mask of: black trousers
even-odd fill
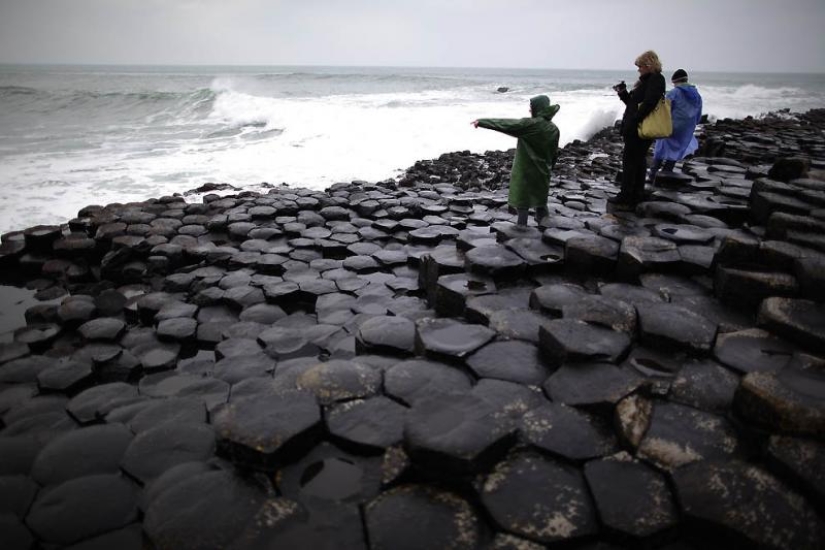
[[[622,178],[620,196],[624,201],[637,203],[643,199],[647,166],[646,165],[646,158],[653,141],[640,139],[637,135],[624,136],[624,147],[622,159]]]

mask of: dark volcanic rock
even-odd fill
[[[670,304],[639,304],[637,308],[639,319],[639,330],[642,343],[665,350],[684,350],[699,353],[707,352],[711,350],[716,336],[717,326],[702,316],[688,309]]]
[[[526,413],[521,419],[520,430],[525,440],[539,449],[570,460],[584,460],[607,455],[616,450],[615,438],[610,435],[605,428],[597,426],[591,418],[571,407],[556,403],[547,403]]]
[[[544,389],[553,401],[570,405],[614,405],[641,386],[645,382],[642,378],[627,370],[621,369],[610,363],[582,363],[565,365],[560,368],[544,382]]]
[[[406,418],[404,432],[407,452],[414,461],[434,470],[465,473],[487,468],[506,451],[512,443],[516,429],[515,423],[495,414],[496,410],[484,399],[468,394],[444,394],[418,400],[413,405]]]
[[[56,485],[72,479],[90,475],[119,473],[120,460],[134,436],[123,424],[112,424],[82,428],[65,434],[53,440],[43,448],[35,460],[31,472],[32,478],[43,486]]]
[[[489,378],[510,381],[527,385],[540,385],[547,377],[548,371],[541,361],[538,348],[531,343],[520,341],[507,341],[503,342],[493,342],[481,348],[467,359],[467,365],[478,378]]]
[[[459,360],[463,359],[494,338],[496,333],[485,326],[462,323],[451,319],[439,319],[425,318],[417,322],[416,345],[416,351],[420,354],[434,359]]]
[[[792,341],[797,343],[815,353],[825,353],[825,305],[806,300],[798,300],[776,297],[763,300],[758,315],[758,322],[760,326]]]
[[[384,449],[403,441],[403,428],[407,409],[394,401],[385,397],[379,396],[363,400],[355,400],[340,404],[330,409],[326,416],[326,422],[331,435],[347,444],[370,449]]]
[[[27,517],[27,523],[38,538],[49,543],[65,545],[77,542],[90,537],[126,526],[137,519],[136,490],[133,484],[117,474],[102,474],[76,478],[68,481],[47,492],[43,492],[35,502]]]
[[[384,387],[387,394],[409,405],[413,404],[421,399],[429,397],[436,393],[465,392],[471,388],[472,382],[468,375],[457,369],[440,362],[416,360],[409,360],[397,364],[386,371],[384,378]]]
[[[802,368],[790,364],[780,372],[753,372],[744,377],[736,392],[734,400],[734,409],[744,420],[777,432],[822,438],[825,432],[825,370],[819,359],[819,365]]]
[[[674,526],[678,521],[678,513],[664,477],[661,473],[624,453],[620,453],[611,457],[586,463],[584,472],[595,501],[601,519],[610,529],[634,537],[644,538]]]
[[[300,374],[295,381],[297,389],[307,390],[316,396],[317,400],[323,405],[327,405],[337,402],[370,397],[375,395],[380,391],[382,378],[380,371],[354,361],[342,360],[329,360],[331,361],[317,363]]]
[[[594,507],[581,473],[575,469],[532,452],[514,454],[498,464],[485,479],[480,490],[481,501],[497,525],[507,531],[545,544],[572,540],[597,533],[598,528]]]
[[[410,355],[414,351],[416,328],[415,323],[403,317],[387,316],[378,316],[368,320],[360,326],[356,339],[357,350],[368,353],[372,352],[405,355]]]
[[[414,550],[422,547],[433,548],[452,548],[458,550],[470,550],[479,546],[481,535],[481,524],[471,505],[458,495],[423,485],[402,485],[383,493],[364,507],[364,517],[371,548],[375,550]],[[426,531],[420,528],[426,524]]]
[[[539,345],[543,357],[553,365],[560,365],[566,362],[587,361],[603,361],[616,362],[625,355],[630,345],[630,339],[627,334],[596,326],[580,321],[564,319],[546,322],[539,329]]]
[[[735,431],[725,418],[680,405],[665,403],[655,403],[650,425],[638,449],[638,456],[666,470],[672,470],[697,461],[719,458],[729,458],[738,450],[739,444]]]
[[[215,435],[213,429],[207,425],[196,423],[166,423],[142,432],[137,435],[126,450],[121,463],[123,470],[142,484],[147,483],[175,465],[191,461],[204,460],[212,456],[215,450]]]
[[[213,421],[221,450],[238,464],[255,467],[271,467],[274,461],[299,454],[317,441],[321,420],[320,408],[314,395],[305,391],[292,391],[275,394],[262,394],[234,399],[216,411]]]
[[[786,342],[761,329],[749,329],[730,333],[719,334],[713,350],[714,356],[723,364],[744,374],[751,372],[779,371],[787,364],[794,351],[793,347]]]
[[[825,530],[822,522],[802,497],[794,492],[769,473],[756,466],[740,461],[699,463],[675,472],[673,478],[681,508],[691,524],[697,527],[691,531],[691,537],[701,544],[724,544],[734,546],[780,549],[793,548],[817,548],[825,544]]]

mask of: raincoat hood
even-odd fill
[[[534,117],[540,117],[549,120],[559,111],[559,105],[551,105],[549,97],[542,95],[533,97],[530,101],[531,112]]]
[[[675,89],[679,90],[686,102],[694,106],[697,106],[701,104],[701,97],[696,87],[690,84],[683,84],[676,87]]]

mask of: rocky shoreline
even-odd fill
[[[453,153],[414,165],[398,182],[336,184],[325,192],[276,187],[265,194],[208,195],[197,205],[175,195],[131,204],[86,207],[64,226],[39,226],[1,236],[0,267],[4,283],[29,287],[38,302],[0,345],[0,543],[3,548],[297,548],[397,549],[668,548],[821,548],[825,542],[825,117],[825,109],[798,115],[780,112],[761,119],[725,120],[701,128],[699,155],[660,177],[636,212],[610,211],[606,198],[616,193],[621,147],[615,127],[565,147],[554,176],[546,227],[517,231],[506,207],[506,181],[513,152]]]

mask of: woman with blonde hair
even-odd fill
[[[665,80],[661,73],[662,65],[656,53],[650,49],[638,56],[635,61],[640,77],[629,92],[623,81],[613,88],[626,106],[622,120],[621,132],[624,143],[622,163],[622,178],[620,194],[608,200],[617,206],[634,208],[643,199],[646,174],[646,156],[654,140],[640,138],[638,134],[638,124],[652,112],[665,93]]]

